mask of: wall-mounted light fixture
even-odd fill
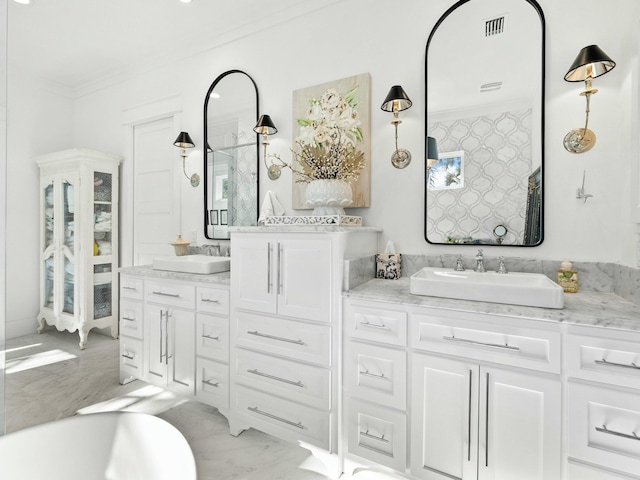
[[[186,173],[185,163],[187,156],[186,149],[195,147],[195,145],[187,132],[180,132],[173,145],[177,147],[181,148],[181,153],[183,169],[184,174],[186,178],[190,180],[191,186],[196,187],[200,184],[200,177],[197,173],[190,176]]]
[[[266,140],[268,136],[277,133],[277,129],[269,115],[261,115],[257,123],[253,129],[255,132],[263,136],[262,144],[264,148],[263,159],[265,166],[267,169],[268,176],[272,181],[280,178],[282,166],[272,163],[270,166],[267,162],[267,147],[270,143]]]
[[[594,132],[588,129],[588,125],[590,108],[590,97],[599,90],[592,88],[592,79],[602,75],[613,69],[617,64],[609,57],[596,45],[590,45],[581,50],[566,74],[563,78],[569,82],[585,81],[585,90],[579,94],[586,97],[586,118],[584,128],[574,129],[567,134],[564,139],[564,146],[567,151],[574,153],[582,153],[588,151],[594,146],[596,138]]]
[[[431,169],[439,160],[439,156],[436,139],[433,137],[427,136],[427,173],[428,181],[431,182]]]
[[[411,162],[411,154],[407,149],[398,149],[398,125],[403,122],[398,118],[398,112],[405,110],[411,107],[412,103],[406,93],[401,86],[395,84],[390,90],[381,107],[382,111],[393,112],[395,118],[390,122],[395,128],[395,150],[391,157],[391,161],[394,167],[401,169],[406,167]]]

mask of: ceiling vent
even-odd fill
[[[493,82],[482,84],[480,87],[480,93],[484,93],[492,91],[498,90],[502,87],[502,83],[503,82],[499,81],[497,82]]]
[[[486,20],[485,21],[485,37],[490,37],[504,33],[506,27],[507,15],[501,15],[501,16]]]

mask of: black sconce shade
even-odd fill
[[[412,106],[412,102],[406,93],[400,85],[396,85],[391,87],[391,88],[381,107],[382,111],[393,112],[395,103],[398,112],[409,108]]]
[[[256,125],[253,129],[256,133],[264,135],[271,135],[277,133],[277,129],[274,124],[269,115],[264,114],[260,116],[258,121]]]
[[[591,72],[590,78],[595,78],[606,73],[615,67],[616,63],[596,45],[590,45],[581,50],[572,64],[569,70],[563,78],[569,82],[578,82],[583,81],[589,77],[589,69]]]
[[[191,148],[195,147],[195,145],[187,132],[180,132],[174,143],[174,146],[182,148]]]

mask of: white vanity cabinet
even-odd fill
[[[339,391],[338,358],[340,323],[340,305],[345,258],[373,255],[377,250],[377,230],[363,227],[239,227],[230,231],[233,251],[231,263],[231,285],[230,380],[231,384],[230,427],[233,435],[251,427],[292,442],[302,441],[333,453],[338,452],[338,405]]]
[[[137,378],[196,399],[216,407],[223,413],[227,411],[229,404],[228,362],[229,358],[229,290],[227,285],[198,281],[198,275],[175,274],[179,279],[151,275],[122,273],[120,281],[121,294],[120,381],[125,383]]]
[[[85,349],[89,331],[94,328],[109,328],[113,338],[118,338],[118,278],[117,273],[118,251],[118,171],[121,157],[83,149],[73,149],[41,156],[35,159],[40,169],[41,238],[40,243],[40,307],[37,319],[39,323],[38,332],[42,331],[46,324],[53,325],[59,330],[78,331],[81,349]]]
[[[528,480],[561,478],[561,432],[559,428],[562,410],[561,383],[561,331],[555,324],[434,308],[344,298],[345,354],[344,372],[345,382],[344,408],[347,416],[348,458],[353,455],[356,462],[381,464],[416,478],[428,480],[513,478]]]
[[[640,333],[582,326],[572,326],[568,329],[566,347],[568,378],[568,398],[565,413],[568,418],[568,469],[567,480],[582,480],[586,478],[619,478],[614,472],[640,476]]]

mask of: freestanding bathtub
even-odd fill
[[[124,412],[110,412],[76,416],[32,427],[0,437],[0,479],[15,480],[171,480],[196,480],[196,471],[194,456],[184,436],[174,426],[159,418],[148,414]]]

